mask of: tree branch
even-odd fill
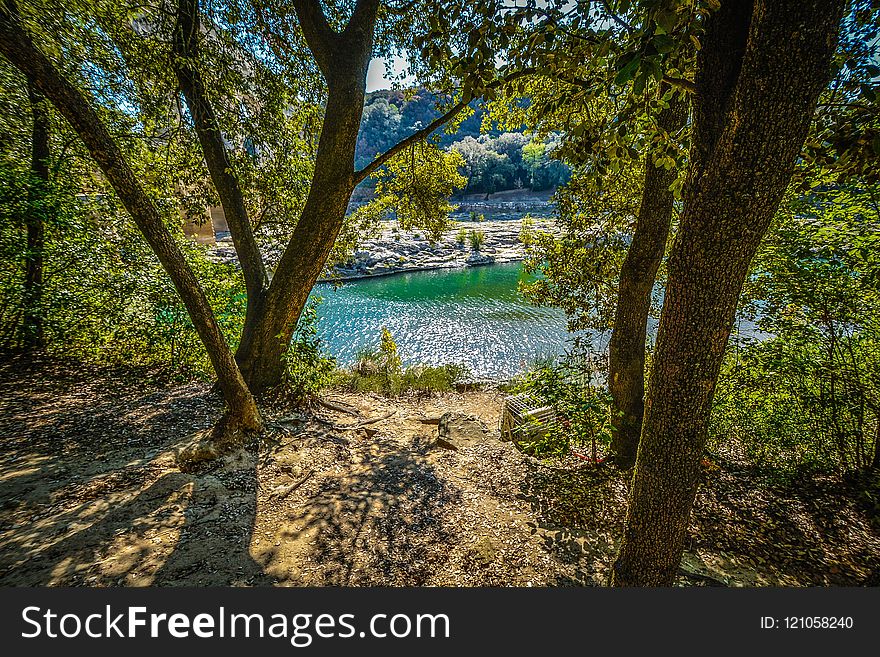
[[[387,150],[354,174],[355,185],[360,183],[397,154],[416,142],[426,138],[453,118],[468,105],[472,98],[468,98],[459,101],[443,114],[428,125],[402,140]]]
[[[327,78],[331,69],[332,59],[332,52],[339,36],[329,25],[318,0],[293,0],[294,9],[308,46],[312,51],[322,73]]]
[[[219,196],[243,273],[248,292],[249,306],[268,285],[268,278],[259,247],[256,242],[245,204],[243,194],[233,170],[215,112],[207,97],[204,82],[197,64],[199,53],[199,0],[178,0],[178,9],[173,41],[172,65],[189,109],[213,184]]]
[[[367,25],[371,28],[375,21],[375,17],[378,11],[380,0],[357,0],[356,4],[344,32],[356,29],[362,24]]]
[[[691,94],[696,92],[696,84],[687,79],[668,76],[665,76],[662,81],[672,86]]]
[[[607,0],[602,0],[601,4],[602,4],[608,16],[629,34],[631,34],[635,31],[634,27],[624,20],[612,10]]]
[[[36,86],[73,128],[136,224],[177,290],[204,345],[218,378],[218,382],[232,413],[252,412],[254,418],[258,418],[258,412],[218,324],[204,291],[151,199],[147,195],[119,146],[84,93],[59,72],[53,63],[35,44],[22,25],[14,4],[8,0],[0,0],[0,53]]]
[[[281,38],[272,28],[266,16],[265,9],[262,0],[255,0],[252,4],[254,11],[256,25],[261,31],[263,37],[266,41],[270,48],[274,50],[276,57],[280,59],[294,59],[298,55],[288,42]]]
[[[347,25],[341,35],[342,43],[340,44],[346,54],[362,64],[364,75],[369,61],[372,50],[376,23],[380,4],[380,0],[358,0]]]

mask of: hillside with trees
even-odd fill
[[[552,135],[535,139],[525,133],[525,125],[516,131],[502,131],[478,102],[474,101],[468,107],[469,115],[448,130],[440,130],[434,135],[440,148],[455,150],[462,156],[463,164],[459,171],[468,179],[463,193],[493,193],[506,190],[523,189],[534,191],[550,190],[566,183],[570,177],[570,167],[554,153],[559,144],[559,135]],[[405,91],[391,90],[373,92],[367,96],[357,144],[356,159],[357,166],[364,166],[397,141],[406,137],[436,120],[442,114],[438,107],[442,98],[423,88]]]

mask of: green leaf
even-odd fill
[[[618,60],[619,70],[615,80],[615,84],[620,86],[624,85],[632,79],[641,64],[641,56],[634,53],[628,53]]]

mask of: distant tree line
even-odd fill
[[[487,131],[480,132],[486,118],[485,111],[474,102],[471,113],[452,132],[442,131],[437,135],[438,144],[443,148],[457,151],[465,162],[460,173],[467,177],[466,193],[492,193],[513,189],[548,190],[568,182],[571,172],[569,166],[553,155],[560,141],[556,135],[536,140],[520,131],[501,132],[493,123]],[[356,160],[358,166],[363,167],[395,143],[429,124],[439,116],[437,95],[427,90],[419,89],[409,93],[399,90],[378,91],[369,95],[366,102],[357,143]]]

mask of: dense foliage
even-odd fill
[[[468,116],[448,130],[439,132],[436,138],[437,145],[443,149],[457,152],[463,158],[458,170],[466,177],[465,192],[492,193],[511,189],[549,190],[563,184],[568,180],[570,173],[569,167],[554,155],[559,143],[558,136],[554,135],[536,140],[524,133],[522,125],[513,131],[502,132],[478,103],[472,102]],[[359,166],[365,165],[396,142],[429,124],[440,115],[439,105],[442,98],[422,88],[407,91],[374,91],[366,101],[357,146],[356,160]]]
[[[880,239],[880,208],[876,189],[866,184],[818,185],[809,196],[795,200],[777,219],[777,225],[757,259],[743,302],[761,332],[729,352],[713,414],[714,450],[742,457],[770,469],[789,474],[802,469],[849,470],[876,464],[880,423],[880,264],[877,247]]]
[[[536,363],[532,369],[512,383],[511,392],[529,397],[535,406],[548,406],[554,410],[555,420],[551,423],[534,421],[535,426],[525,428],[526,439],[518,441],[518,447],[526,453],[539,457],[564,456],[572,452],[595,463],[599,462],[599,453],[605,453],[611,436],[612,416],[610,401],[604,382],[603,356],[590,350],[577,349],[574,353],[559,358]]]

